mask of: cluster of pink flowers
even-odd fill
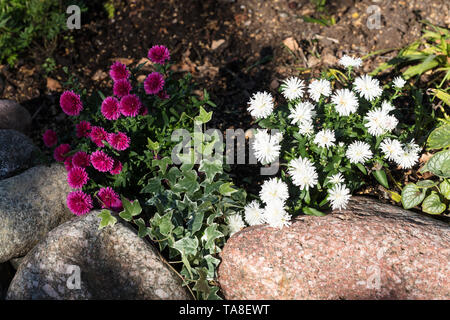
[[[124,132],[109,133],[103,127],[91,125],[88,121],[80,121],[76,126],[76,137],[88,139],[100,149],[89,154],[83,151],[72,150],[70,144],[61,144],[54,149],[53,156],[56,161],[63,162],[67,171],[68,184],[74,189],[67,197],[67,204],[70,210],[76,215],[84,215],[91,211],[94,205],[90,195],[81,190],[87,184],[90,178],[87,170],[90,166],[99,172],[115,175],[120,174],[122,170],[122,164],[118,159],[114,159],[101,149],[105,147],[105,140],[114,150],[123,151],[130,147],[130,139]],[[148,114],[148,110],[143,104],[137,95],[132,93],[133,88],[129,80],[130,73],[126,66],[117,60],[110,68],[109,74],[114,81],[113,90],[114,95],[104,99],[101,105],[101,112],[105,119],[113,121],[118,120],[121,116],[130,117]],[[164,89],[165,81],[163,75],[157,72],[151,72],[144,81],[144,89],[147,94],[157,95],[161,99],[169,99],[168,95]],[[65,113],[70,116],[78,116],[83,109],[83,104],[79,95],[72,91],[65,91],[60,98],[60,106]],[[96,196],[101,207],[117,211],[123,209],[119,195],[110,187],[99,188]],[[163,65],[170,60],[170,52],[166,47],[157,45],[152,47],[148,53],[148,58],[154,63]],[[50,148],[56,146],[59,139],[53,130],[47,130],[43,136],[44,144]]]

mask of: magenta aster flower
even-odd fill
[[[139,115],[140,115],[144,116],[148,114],[148,110],[147,107],[146,107],[143,105],[142,105],[139,111]]]
[[[156,94],[162,90],[164,86],[165,82],[163,77],[160,73],[156,72],[152,72],[152,73],[148,75],[144,82],[144,88],[146,93],[149,94]]]
[[[104,117],[108,120],[117,120],[120,116],[121,114],[119,108],[119,102],[116,98],[112,97],[107,97],[102,103],[101,107],[101,111]]]
[[[132,87],[128,80],[126,79],[120,79],[114,83],[113,90],[114,95],[121,98],[122,97],[127,95],[131,93]]]
[[[116,211],[122,207],[122,203],[118,194],[110,187],[105,187],[107,188],[101,188],[98,193],[98,199],[99,197],[101,203],[101,207],[104,208],[112,209]]]
[[[128,79],[128,78],[130,75],[129,71],[127,69],[126,65],[123,64],[118,61],[117,61],[112,65],[111,65],[109,74],[114,81],[117,81],[123,79]]]
[[[60,97],[60,105],[62,109],[66,114],[72,116],[78,116],[83,109],[83,106],[79,95],[78,95],[72,91],[65,91]]]
[[[125,133],[119,132],[116,134],[112,133],[108,134],[107,138],[107,142],[115,149],[121,151],[125,150],[129,147],[130,143],[130,139]]]
[[[64,161],[64,165],[66,169],[66,171],[70,171],[74,166],[73,165],[73,156],[71,156],[67,157]]]
[[[71,212],[78,216],[83,215],[89,213],[92,209],[92,198],[87,194],[81,191],[74,191],[70,193],[69,193],[67,197],[67,205]]]
[[[159,92],[158,91],[157,95],[161,100],[165,100],[170,98],[170,94],[169,96],[165,90],[163,90]]]
[[[94,151],[90,156],[90,161],[94,168],[101,172],[106,172],[111,170],[113,166],[114,160],[102,151]]]
[[[122,170],[122,163],[118,160],[114,159],[114,161],[112,169],[110,170],[110,174],[115,175],[120,174]]]
[[[94,144],[95,143],[98,147],[104,147],[104,143],[101,141],[106,141],[107,139],[107,132],[102,127],[94,126],[93,126],[90,133],[90,138]]]
[[[45,132],[43,135],[43,139],[45,146],[49,147],[53,147],[57,142],[57,136],[55,132],[53,130],[49,129],[45,131]]]
[[[132,94],[123,97],[120,102],[120,109],[121,113],[125,116],[135,117],[138,113],[140,109],[142,104],[140,100],[136,95]]]
[[[80,121],[76,126],[76,136],[79,138],[88,137],[90,133],[91,128],[91,124],[89,122],[85,121]]]
[[[148,53],[148,57],[153,63],[157,63],[162,65],[165,64],[166,60],[170,60],[170,53],[168,49],[165,46],[161,45],[155,45],[150,49]]]
[[[65,160],[67,156],[65,155],[72,150],[69,144],[62,144],[55,148],[54,153],[54,159],[59,162],[61,162]]]
[[[67,177],[69,186],[74,189],[79,189],[81,188],[88,182],[89,178],[87,173],[84,168],[77,167],[73,167],[68,173]]]
[[[90,161],[89,156],[86,152],[82,151],[78,151],[78,152],[74,154],[72,159],[72,163],[74,167],[78,167],[85,168],[89,166],[90,165]]]

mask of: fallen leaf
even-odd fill
[[[47,78],[47,89],[51,91],[60,91],[62,88],[61,84],[56,80],[51,78]]]
[[[289,37],[283,40],[283,44],[290,50],[294,52],[298,51],[299,49],[299,47],[297,42],[293,37]]]
[[[213,40],[210,48],[212,49],[210,50],[215,50],[220,47],[224,42],[225,44],[225,39],[221,39],[217,40]]]
[[[95,74],[90,78],[94,81],[100,81],[106,79],[108,76],[108,74],[102,70],[101,71],[100,69],[95,72]]]
[[[125,58],[111,58],[110,60],[114,62],[117,61],[118,61],[123,64],[127,65],[131,65],[129,64],[133,63],[133,59]]]

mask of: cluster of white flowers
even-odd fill
[[[334,147],[338,144],[337,150],[345,150],[345,156],[351,164],[365,164],[374,158],[374,152],[368,142],[356,140],[347,145],[337,139],[335,131],[327,125],[315,133],[314,127],[317,123],[316,118],[316,103],[322,103],[323,98],[328,98],[339,116],[348,117],[358,111],[360,98],[372,103],[372,107],[363,118],[365,127],[370,135],[377,137],[390,133],[398,126],[398,119],[389,113],[396,109],[389,101],[382,101],[381,107],[375,107],[384,92],[378,80],[367,74],[356,78],[351,89],[338,89],[332,92],[331,83],[324,79],[313,80],[307,87],[304,81],[292,76],[281,84],[281,91],[283,95],[290,103],[290,113],[288,117],[292,125],[298,128],[299,134],[307,137],[311,137],[309,141],[321,148],[329,149]],[[277,178],[272,178],[263,183],[259,196],[265,207],[261,207],[259,201],[253,201],[246,206],[244,215],[246,223],[251,226],[266,223],[273,227],[281,228],[290,225],[290,217],[285,208],[285,204],[289,196],[288,187],[286,183]],[[385,138],[380,144],[379,148],[386,159],[394,162],[404,169],[410,168],[418,162],[420,148],[414,141],[404,144],[395,139]],[[319,178],[316,166],[309,158],[301,156],[290,161],[287,170],[293,184],[301,190],[307,191],[319,184]],[[268,131],[257,129],[252,146],[257,160],[264,164],[272,163],[280,157],[282,134],[270,135]],[[341,210],[347,207],[351,194],[342,173],[335,173],[327,178],[322,187],[326,186],[328,194],[327,198],[333,210]],[[273,112],[274,107],[273,98],[268,92],[258,92],[251,97],[248,109],[252,116],[259,119],[269,117]],[[363,64],[361,59],[343,55],[339,63],[346,68],[358,68]],[[243,223],[243,218],[229,217],[230,230],[241,230]],[[399,91],[407,82],[399,76],[393,80],[393,88]],[[303,101],[306,87],[310,99],[315,102]]]
[[[285,226],[289,226],[291,217],[285,209],[285,202],[289,196],[287,184],[276,178],[272,178],[272,179],[265,181],[262,186],[260,193],[260,199],[266,205],[262,209],[257,201],[250,202],[244,209],[245,221],[251,226],[262,224],[266,223],[275,228],[281,228]]]
[[[419,146],[412,140],[404,145],[399,141],[395,139],[385,138],[380,144],[380,148],[387,160],[393,161],[398,165],[404,169],[409,169],[413,167],[417,163],[419,158],[419,154],[421,150]]]

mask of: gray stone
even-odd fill
[[[221,254],[222,261],[218,270],[218,279],[224,295],[226,299],[409,299],[450,299],[450,227],[448,223],[367,198],[354,196],[347,209],[340,212],[334,212],[324,217],[302,216],[294,220],[291,226],[281,230],[272,228],[266,225],[247,228],[233,235],[226,244]]]
[[[79,217],[60,226],[49,233],[47,238],[36,246],[25,258],[18,270],[9,288],[7,299],[17,300],[28,299],[61,299],[65,300],[96,299],[190,299],[190,295],[182,285],[181,279],[167,265],[162,259],[156,249],[143,239],[137,236],[136,231],[127,224],[119,222],[113,227],[108,227],[98,230],[100,220],[97,215],[100,211],[94,211],[87,215]]]
[[[11,176],[17,173],[18,171],[23,170],[31,166],[34,162],[35,156],[38,151],[37,147],[35,147],[31,139],[30,139],[20,132],[13,130],[0,130],[0,180]]]
[[[32,120],[30,115],[28,111],[22,106],[16,102],[12,100],[8,100],[0,99],[0,129],[12,129],[23,132],[27,132],[31,125]]]
[[[67,183],[67,175],[64,166],[58,164],[54,164],[49,167],[41,166],[31,168],[19,175],[0,181],[0,263],[14,258],[23,256],[37,244],[49,231],[73,217],[66,205],[66,196],[71,190]]]
[[[14,258],[9,261],[13,268],[16,270],[18,269],[20,265],[24,258],[25,257],[20,257],[18,258]]]

